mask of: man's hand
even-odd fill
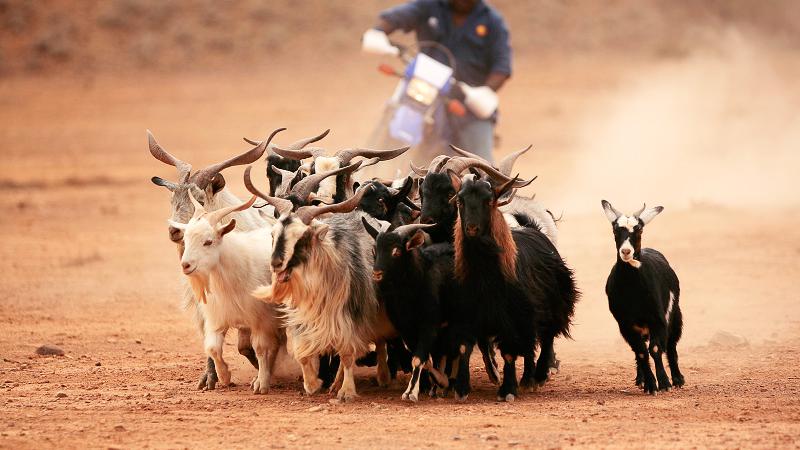
[[[369,53],[374,53],[384,55],[399,55],[399,49],[391,44],[386,33],[377,29],[369,29],[362,35],[362,50]]]

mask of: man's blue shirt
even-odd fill
[[[457,62],[455,78],[473,86],[484,85],[489,74],[495,72],[511,76],[511,50],[509,42],[509,33],[503,18],[496,10],[480,0],[460,28],[453,23],[451,10],[446,0],[416,0],[385,10],[380,14],[380,18],[396,27],[408,32],[415,31],[419,41],[436,41],[447,47],[454,55]],[[424,50],[424,52],[446,64],[448,60],[439,52],[431,50]]]

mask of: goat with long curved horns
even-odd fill
[[[196,211],[195,204],[191,200],[190,193],[204,205],[204,209],[210,211],[241,204],[241,200],[224,187],[225,182],[220,171],[227,167],[254,161],[261,156],[276,134],[285,129],[279,128],[272,132],[266,140],[257,144],[255,148],[228,160],[212,165],[192,174],[192,165],[175,157],[161,146],[149,130],[147,131],[149,152],[156,159],[177,169],[177,178],[175,182],[156,177],[151,178],[154,184],[165,187],[172,193],[171,202],[172,211],[170,221],[183,224],[188,223]],[[232,213],[236,221],[237,230],[248,231],[266,226],[270,219],[262,216],[254,208]],[[202,334],[205,324],[205,318],[202,309],[197,307],[198,302],[184,278],[183,301],[184,309],[194,308],[194,319]],[[251,345],[250,330],[243,328],[239,328],[238,347],[240,353],[248,358],[252,365],[258,369],[258,361]],[[198,389],[214,389],[218,378],[213,359],[208,357],[206,367],[198,385]],[[169,225],[169,238],[177,245],[179,257],[184,255],[183,229]]]
[[[357,358],[367,353],[371,342],[396,334],[381,309],[369,274],[372,266],[372,240],[361,224],[361,217],[371,218],[364,213],[354,210],[369,187],[365,187],[348,200],[333,205],[303,206],[294,211],[292,202],[254,192],[274,206],[281,215],[275,227],[271,264],[273,275],[273,284],[256,292],[256,296],[270,302],[283,303],[292,354],[302,366],[305,390],[310,394],[317,392],[322,384],[313,368],[321,354],[339,353],[344,380],[337,395],[341,401],[352,400],[356,395],[353,369]],[[388,383],[388,368],[383,354],[379,361],[379,382]],[[328,213],[333,214],[321,221],[317,218]]]

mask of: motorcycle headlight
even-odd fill
[[[439,90],[434,86],[424,80],[415,77],[410,80],[407,87],[406,92],[407,95],[416,101],[426,106],[428,106],[432,104],[438,95]]]

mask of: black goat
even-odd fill
[[[678,277],[664,256],[656,250],[648,248],[641,249],[641,239],[644,226],[662,211],[664,207],[644,208],[629,217],[617,211],[609,202],[603,200],[602,205],[608,220],[612,223],[616,250],[616,262],[608,277],[606,287],[610,310],[618,324],[620,332],[635,354],[637,371],[636,385],[642,387],[645,393],[655,394],[657,390],[669,390],[672,386],[681,387],[686,382],[678,367],[677,345],[682,333],[682,315],[679,305],[680,289]],[[662,356],[665,350],[672,377],[672,385],[663,366]],[[648,353],[652,358],[656,369],[658,386],[649,365]]]
[[[358,208],[376,219],[386,221],[390,223],[390,230],[402,225],[410,223],[418,216],[419,207],[409,200],[408,196],[412,189],[414,182],[411,177],[407,177],[402,186],[399,190],[388,187],[380,181],[374,180],[365,184],[373,186],[362,198]]]
[[[418,401],[423,365],[427,365],[437,384],[445,389],[448,385],[447,378],[434,368],[429,359],[433,356],[438,363],[443,355],[440,344],[436,345],[445,321],[446,304],[452,303],[453,287],[453,246],[447,243],[423,247],[428,236],[422,231],[433,226],[416,224],[402,226],[392,231],[380,232],[362,218],[363,226],[376,241],[375,259],[373,278],[377,285],[379,297],[384,304],[388,317],[400,335],[405,345],[412,353],[412,376],[402,398],[414,402]]]
[[[516,180],[510,180],[493,189],[489,182],[470,174],[461,179],[455,172],[447,171],[456,196],[458,215],[454,229],[455,275],[458,285],[459,307],[455,309],[450,325],[459,347],[459,366],[455,389],[457,398],[465,398],[470,391],[468,362],[471,344],[475,338],[494,336],[504,360],[503,382],[498,392],[498,400],[513,401],[519,392],[514,363],[519,355],[525,357],[522,385],[531,387],[546,382],[549,372],[549,363],[553,357],[553,341],[558,335],[569,336],[569,328],[578,294],[571,270],[567,267],[550,240],[536,228],[523,227],[510,230],[499,209],[499,200],[513,188]],[[534,365],[533,352],[538,339],[541,349],[538,362]]]

